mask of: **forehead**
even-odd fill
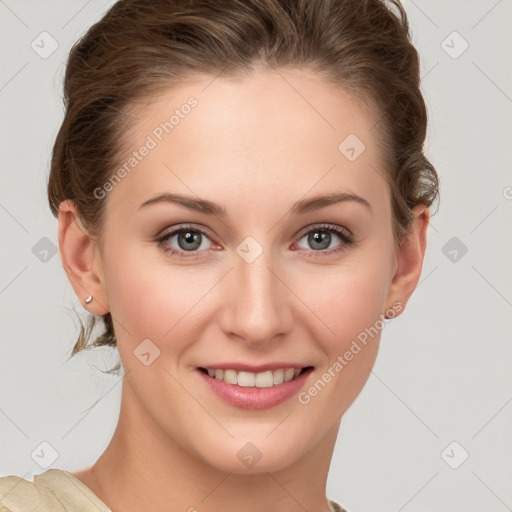
[[[376,201],[382,201],[385,187],[382,153],[378,146],[377,113],[359,103],[347,92],[304,70],[262,70],[239,79],[196,75],[179,85],[139,101],[132,109],[130,126],[126,138],[124,163],[134,158],[133,153],[146,146],[145,155],[126,167],[125,177],[110,195],[128,200],[178,188],[182,191],[208,197],[214,186],[218,201],[233,202],[232,191],[235,186],[243,201],[255,198],[255,193],[272,200],[273,191],[280,190],[282,196],[288,194],[301,197],[310,189],[316,193],[335,187],[362,194],[364,189]]]

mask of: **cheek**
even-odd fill
[[[162,356],[169,355],[171,359],[166,362],[173,367],[178,366],[180,354],[196,340],[194,326],[198,321],[197,315],[206,302],[205,297],[218,280],[218,275],[210,268],[205,267],[200,271],[198,266],[186,265],[168,264],[163,255],[155,262],[154,254],[157,249],[153,247],[124,247],[120,244],[111,250],[107,271],[109,303],[119,341],[119,352],[131,352],[145,339],[151,339],[160,350]]]
[[[368,251],[347,259],[342,265],[330,267],[327,271],[318,272],[314,277],[309,276],[307,280],[300,278],[301,296],[307,298],[304,302],[309,305],[322,326],[323,335],[317,338],[328,342],[330,352],[341,349],[362,331],[366,328],[374,325],[386,308],[386,300],[389,284],[389,274],[390,258],[386,259],[378,256],[386,253],[383,249],[379,251]]]
[[[389,283],[389,270],[391,263],[392,250],[387,251],[381,246],[380,250],[361,251],[356,258],[347,258],[345,264],[335,267],[330,272],[319,273],[316,279],[310,279],[301,283],[302,296],[308,298],[303,301],[310,306],[316,318],[312,335],[322,347],[326,359],[317,377],[321,380],[311,391],[311,397],[315,397],[318,406],[329,408],[329,404],[337,404],[333,410],[338,413],[347,409],[360,392],[369,377],[377,355],[381,333],[386,324],[383,320]],[[327,393],[321,392],[325,384],[328,389]]]

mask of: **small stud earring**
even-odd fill
[[[90,296],[85,299],[85,303],[89,304],[92,301],[93,297],[92,295]]]

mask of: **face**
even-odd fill
[[[106,302],[114,320],[118,346],[125,373],[126,406],[138,411],[140,422],[211,466],[234,472],[251,472],[246,456],[261,457],[253,470],[264,471],[282,469],[311,451],[330,432],[364,386],[376,358],[384,314],[399,315],[389,291],[397,266],[397,247],[393,238],[390,193],[383,176],[383,162],[373,127],[377,119],[359,107],[347,93],[312,76],[295,70],[261,71],[238,81],[199,77],[158,96],[135,111],[124,173],[103,187],[106,212],[104,244],[97,255]]]

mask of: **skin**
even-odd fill
[[[206,387],[195,368],[225,361],[243,361],[253,365],[275,361],[291,361],[315,366],[303,389],[309,388],[344,354],[362,331],[371,326],[398,301],[404,309],[420,278],[430,209],[418,204],[409,234],[399,247],[393,239],[390,192],[383,178],[383,161],[373,128],[378,118],[362,108],[345,92],[302,70],[260,70],[238,81],[200,76],[150,99],[135,109],[126,154],[141,146],[155,127],[192,95],[199,103],[107,196],[103,244],[79,226],[73,201],[63,201],[59,214],[59,242],[63,266],[84,308],[97,315],[112,312],[124,374],[119,422],[109,446],[93,466],[74,474],[115,512],[180,510],[261,512],[331,511],[325,492],[328,471],[342,415],[354,401],[368,379],[378,351],[380,332],[308,403],[303,405],[294,397],[275,407],[256,411],[239,409],[223,402]],[[194,258],[166,254],[155,238],[168,228],[190,222],[208,232],[195,253],[185,252],[174,235],[164,243]],[[226,208],[225,219],[166,202],[138,209],[140,204],[164,191],[212,200]],[[335,191],[353,193],[369,201],[371,209],[355,201],[346,201],[301,214],[290,213],[295,201]],[[356,241],[349,246],[334,233],[327,248],[319,248],[306,235],[322,223],[347,228]],[[367,148],[355,161],[349,161],[337,148],[348,134],[356,134]],[[248,235],[256,239],[264,252],[250,264],[235,251]],[[159,348],[161,355],[146,367],[133,352],[147,337]],[[263,456],[252,468],[243,464],[236,454],[250,441]],[[95,297],[89,305],[83,302],[88,295]]]

